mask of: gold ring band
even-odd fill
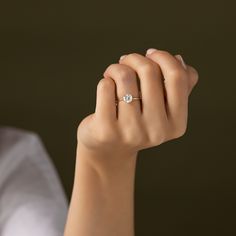
[[[125,94],[122,99],[116,100],[116,104],[118,104],[118,102],[123,101],[127,103],[130,103],[134,100],[140,100],[143,98],[139,97],[134,97],[130,94]]]

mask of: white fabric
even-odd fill
[[[36,133],[12,127],[0,127],[0,236],[62,236],[63,234],[68,208],[68,203],[57,173],[40,138]]]

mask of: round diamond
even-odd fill
[[[123,100],[127,103],[133,102],[132,101],[132,95],[130,94],[126,94],[123,98]]]

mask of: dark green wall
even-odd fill
[[[189,106],[189,120],[187,133],[181,138],[141,152],[138,159],[136,183],[136,236],[175,235],[187,236],[212,235],[236,235],[235,222],[236,199],[235,110],[236,86],[235,65],[235,6],[234,1],[122,1],[61,1],[10,1],[1,4],[0,13],[0,56],[1,60],[0,79],[0,124],[14,126],[35,131],[41,136],[58,170],[69,198],[72,187],[75,157],[76,139],[76,130],[79,123],[86,115],[95,112],[96,86],[107,66],[113,63],[118,63],[119,56],[132,52],[144,53],[150,47],[166,50],[174,54],[181,54],[187,63],[194,66],[199,71],[199,82],[190,97]]]

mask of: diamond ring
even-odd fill
[[[116,101],[116,105],[118,105],[118,102],[123,101],[127,103],[130,103],[134,100],[141,100],[141,97],[134,97],[130,94],[125,94],[122,99],[120,99]]]

